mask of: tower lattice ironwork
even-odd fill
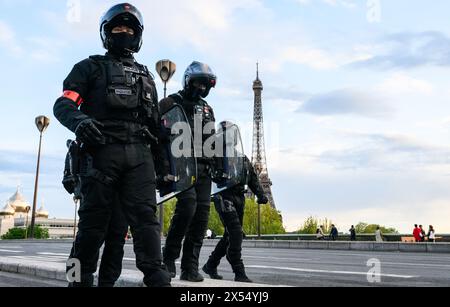
[[[252,163],[259,177],[262,186],[266,195],[269,199],[270,205],[274,208],[276,208],[272,192],[272,182],[270,179],[268,172],[265,148],[264,127],[264,123],[262,99],[263,84],[259,78],[259,64],[257,64],[257,74],[256,79],[253,83],[254,97],[254,119],[253,140]]]

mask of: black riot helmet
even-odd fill
[[[215,88],[217,80],[216,76],[210,67],[206,64],[195,61],[186,69],[183,78],[183,87],[186,94],[189,98],[193,99],[206,98],[209,94],[211,88]]]
[[[100,33],[104,48],[112,52],[118,53],[121,55],[128,55],[139,52],[142,45],[142,38],[144,27],[144,23],[142,15],[136,7],[128,3],[121,3],[123,4],[118,4],[109,9],[102,17],[100,23]],[[116,34],[111,33],[112,29],[118,26],[126,26],[134,30],[134,35],[129,35],[124,33]]]

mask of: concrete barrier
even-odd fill
[[[422,253],[427,252],[427,244],[425,243],[421,243],[417,244],[413,243],[401,243],[403,244],[399,244],[399,251],[404,252],[411,252]]]
[[[290,249],[307,249],[308,247],[308,242],[306,241],[290,241]]]
[[[307,248],[310,249],[315,249],[324,250],[328,249],[329,242],[327,241],[308,241],[307,244]]]
[[[328,247],[328,249],[339,250],[350,250],[351,242],[347,242],[343,241],[344,242],[337,241],[339,242],[329,242]]]
[[[360,241],[317,241],[295,240],[243,240],[243,248],[263,248],[286,249],[302,249],[325,250],[343,250],[360,251],[395,252],[436,253],[446,253],[450,254],[450,243],[415,243],[387,242],[379,243],[370,241],[366,242]],[[34,240],[32,241],[9,241],[8,242],[22,243],[45,243],[49,242],[56,243],[61,241],[41,240]],[[215,247],[219,240],[217,239],[204,240],[204,246],[211,247]],[[2,245],[8,241],[0,241],[0,247],[8,245]],[[132,241],[126,243],[132,245]],[[70,241],[63,241],[64,242],[72,242]]]
[[[374,243],[373,245],[374,251],[390,252],[394,252],[399,251],[399,243],[397,242],[385,242],[383,243]]]
[[[446,243],[427,243],[426,246],[427,252],[432,253],[450,253],[450,244]]]
[[[351,242],[350,246],[350,250],[365,251],[373,251],[374,249],[374,243],[372,242]]]

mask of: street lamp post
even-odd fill
[[[74,217],[74,229],[73,236],[74,242],[76,238],[77,224],[77,212],[78,206],[80,199],[76,197],[74,197],[75,210]]]
[[[31,209],[30,205],[29,207],[28,205],[25,209],[26,211],[26,215],[25,230],[25,239],[27,239],[28,231],[28,221],[29,213]]]
[[[163,82],[164,86],[164,98],[168,97],[167,96],[167,84],[176,72],[176,64],[169,60],[161,60],[156,63],[156,70],[158,74]],[[159,208],[160,218],[161,232],[161,236],[163,236],[164,230],[164,207],[162,203]]]
[[[258,239],[261,239],[261,204],[258,203]]]
[[[34,238],[35,216],[36,212],[37,197],[38,187],[39,176],[40,164],[41,151],[42,139],[43,134],[46,130],[48,127],[50,123],[50,119],[45,116],[38,116],[35,120],[36,125],[40,134],[39,148],[38,153],[36,173],[35,182],[32,213],[31,222],[31,227],[30,234],[31,238]]]

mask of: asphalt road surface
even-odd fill
[[[333,287],[337,286],[350,287],[385,286],[439,286],[450,287],[450,254],[401,253],[393,252],[324,251],[318,250],[278,249],[248,248],[243,250],[243,258],[247,268],[247,273],[254,282],[265,284],[305,287]],[[71,243],[47,243],[43,242],[35,243],[0,242],[0,257],[6,257],[14,259],[27,259],[39,262],[57,262],[64,263],[67,259],[71,247]],[[48,281],[14,274],[0,273],[0,286],[64,286],[64,283]],[[136,270],[135,261],[132,245],[127,244],[125,248],[124,269]],[[219,271],[226,280],[233,280],[234,275],[229,264],[224,260],[219,267]],[[205,263],[213,247],[203,247],[200,259],[201,266]]]

